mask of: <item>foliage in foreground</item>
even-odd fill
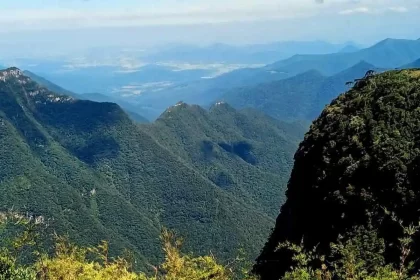
[[[153,273],[134,272],[132,266],[135,261],[128,251],[126,257],[110,258],[108,243],[104,241],[96,247],[81,247],[69,242],[67,238],[56,236],[55,241],[55,252],[51,255],[37,250],[39,220],[12,213],[0,213],[0,235],[2,246],[0,252],[0,280],[12,279],[17,280],[73,280],[77,279],[88,280],[112,280],[116,279],[127,280],[179,280],[212,279],[217,280],[250,279],[245,271],[241,271],[235,267],[240,267],[244,259],[238,258],[233,262],[227,265],[220,264],[213,255],[195,257],[189,254],[181,253],[182,240],[178,238],[171,232],[164,230],[161,236],[166,260],[159,266],[151,266]],[[10,232],[10,227],[19,227],[14,237],[9,238],[4,234]],[[36,257],[32,263],[27,263],[28,254]]]
[[[220,264],[213,255],[195,257],[181,252],[182,240],[176,237],[171,231],[163,230],[161,237],[165,259],[160,266],[151,266],[151,271],[144,273],[134,271],[132,266],[135,261],[127,251],[126,257],[110,258],[108,242],[103,242],[96,247],[81,247],[71,243],[65,238],[56,236],[55,243],[55,252],[50,255],[37,249],[38,237],[43,226],[39,219],[28,218],[14,213],[0,213],[0,233],[2,246],[0,252],[0,280],[10,279],[15,280],[112,280],[116,279],[127,280],[249,280],[256,278],[249,274],[243,259],[239,257],[227,265]],[[385,240],[379,237],[373,228],[358,227],[346,236],[342,236],[336,243],[330,244],[333,249],[330,256],[318,256],[316,249],[308,251],[302,246],[289,242],[285,242],[278,245],[277,250],[286,250],[292,253],[295,264],[281,280],[420,280],[419,276],[414,273],[410,255],[413,241],[412,237],[417,234],[420,226],[402,227],[405,234],[399,241],[399,246],[401,254],[399,266],[385,265],[384,253],[385,249]],[[8,238],[4,235],[6,227],[18,227],[14,238]],[[28,252],[35,256],[35,260],[30,263],[24,261]]]
[[[292,253],[292,258],[296,265],[281,279],[286,280],[385,280],[420,280],[420,274],[413,271],[413,262],[409,261],[413,241],[412,237],[418,232],[419,226],[412,226],[403,227],[404,237],[399,239],[400,259],[399,266],[387,265],[384,258],[385,246],[384,239],[378,237],[377,232],[373,228],[357,227],[346,238],[341,236],[337,243],[331,243],[332,252],[330,256],[318,256],[315,248],[311,251],[306,251],[303,245],[297,245],[290,242],[285,242],[278,245],[277,250],[287,250]]]
[[[16,67],[0,72],[9,78],[0,81],[0,212],[12,208],[48,217],[55,231],[60,235],[67,234],[78,244],[95,245],[104,240],[111,240],[110,251],[113,256],[121,255],[127,247],[138,257],[157,264],[164,258],[159,243],[160,228],[163,224],[188,238],[187,249],[199,254],[205,254],[210,250],[221,259],[228,260],[235,257],[238,250],[244,247],[250,260],[257,256],[277,215],[279,202],[291,171],[293,155],[304,129],[298,126],[278,122],[262,115],[236,111],[232,108],[210,112],[196,106],[172,106],[161,120],[149,125],[137,125],[114,103],[100,103],[75,99],[49,91],[24,75],[19,75]],[[194,111],[203,112],[201,118],[197,119]],[[69,94],[61,89],[51,88],[59,93]],[[140,266],[135,269],[148,269]]]
[[[136,273],[132,271],[130,262],[124,258],[108,259],[108,246],[105,242],[95,248],[83,248],[70,244],[64,239],[60,239],[57,243],[55,256],[42,258],[35,264],[34,268],[37,272],[39,279],[99,279],[103,280],[112,279],[132,280],[136,279],[141,280],[181,280],[206,279],[223,280],[232,279],[232,271],[226,267],[217,263],[216,259],[212,256],[196,257],[181,254],[180,249],[181,241],[168,231],[164,231],[162,235],[163,247],[166,257],[164,263],[157,267],[152,266],[154,271],[153,276],[148,276],[143,273]]]

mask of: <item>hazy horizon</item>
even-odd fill
[[[235,45],[262,44],[271,42],[294,41],[325,41],[333,43],[342,43],[351,41],[366,47],[386,38],[395,38],[416,39],[420,38],[420,31],[413,28],[418,22],[417,16],[420,10],[418,0],[294,0],[233,0],[223,1],[161,0],[157,1],[111,0],[104,1],[94,0],[53,0],[39,1],[20,0],[0,3],[0,41],[2,56],[30,56],[39,53],[54,55],[65,54],[95,48],[151,48],[173,44],[197,45],[202,46],[220,43]]]

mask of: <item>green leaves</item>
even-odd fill
[[[304,248],[311,249],[316,245],[320,255],[329,255],[335,248],[331,246],[340,234],[348,239],[351,228],[362,226],[373,230],[386,244],[382,254],[384,262],[395,267],[400,267],[399,248],[395,244],[409,242],[400,226],[381,210],[385,208],[389,213],[394,213],[402,220],[404,225],[416,224],[420,219],[420,213],[418,209],[420,194],[418,187],[420,183],[420,156],[419,152],[420,134],[420,116],[418,110],[420,103],[420,80],[416,75],[417,70],[402,70],[382,73],[362,79],[350,90],[333,101],[314,122],[296,154],[296,161],[288,187],[287,195],[288,199],[283,207],[274,231],[256,266],[263,273],[267,272],[273,278],[277,277],[287,270],[287,266],[291,261],[289,256],[281,252],[276,253],[273,244],[287,240],[295,242],[304,238]],[[417,235],[415,235],[411,255],[408,259],[417,270],[420,266],[418,259],[420,252]],[[376,259],[372,256],[349,255],[349,259],[344,263],[352,263],[355,268],[359,266],[355,259]],[[281,261],[286,263],[279,273],[274,272],[269,263],[280,265]],[[364,248],[361,252],[373,251],[373,248]],[[367,262],[360,265],[371,267]],[[351,247],[356,244],[346,244]],[[371,264],[376,267],[381,264]]]

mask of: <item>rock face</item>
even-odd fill
[[[418,224],[420,220],[420,70],[404,70],[388,72],[359,80],[351,90],[333,101],[313,124],[295,155],[295,162],[287,192],[287,201],[282,208],[274,229],[254,268],[263,279],[279,279],[293,264],[289,251],[277,249],[278,244],[287,240],[304,245],[308,250],[317,247],[318,253],[329,256],[330,243],[336,241],[339,235],[344,236],[356,226],[372,226],[386,242],[385,258],[387,263],[399,264],[398,238],[403,235],[401,226],[394,222],[389,213],[393,213],[405,225]],[[416,242],[413,249],[413,260],[419,269],[420,242]],[[417,235],[414,241],[420,241]]]
[[[0,80],[2,81],[6,81],[8,78],[13,77],[18,78],[22,75],[22,71],[20,69],[16,68],[8,68],[8,69],[1,71],[0,72]]]

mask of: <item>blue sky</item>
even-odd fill
[[[162,44],[170,42],[206,44],[217,42],[239,44],[291,40],[326,40],[334,42],[354,41],[369,44],[386,37],[411,38],[420,38],[419,22],[420,0],[2,0],[0,4],[0,31],[4,40],[21,42],[37,40],[51,41],[52,36],[62,43],[73,46],[77,41],[89,46],[107,44],[136,45],[141,44],[145,45]]]
[[[47,23],[55,22],[57,28],[70,27],[69,20],[79,19],[79,26],[124,25],[188,24],[239,21],[254,21],[259,20],[301,18],[339,15],[346,16],[361,14],[381,14],[385,17],[391,13],[408,14],[418,12],[420,0],[17,0],[5,0],[0,2],[0,9],[1,21],[23,24],[36,21],[36,26],[49,27]]]

